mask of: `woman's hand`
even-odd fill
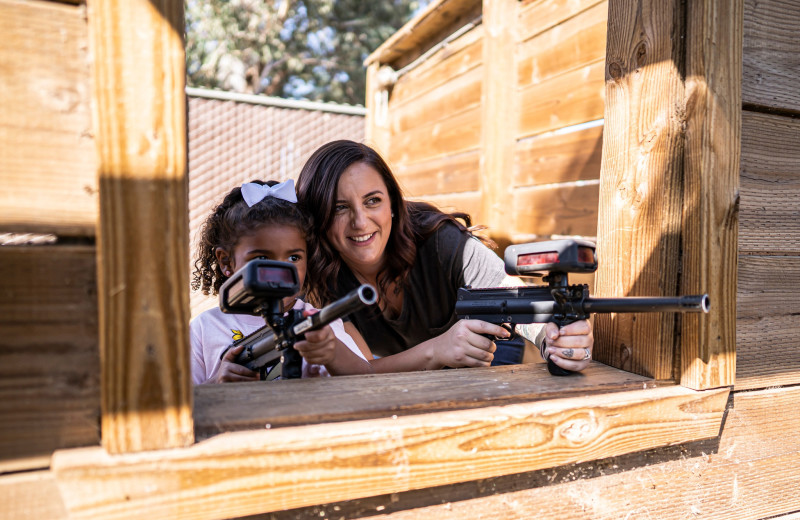
[[[591,323],[587,320],[581,320],[559,328],[555,323],[547,323],[545,331],[546,347],[544,351],[545,359],[549,358],[557,365],[565,370],[580,371],[586,368],[591,361],[593,346],[593,337]]]
[[[489,335],[504,338],[510,337],[509,331],[500,326],[477,320],[459,320],[448,331],[436,338],[433,347],[433,361],[437,368],[444,366],[455,368],[462,367],[468,367],[489,366],[493,359],[496,346],[492,340],[488,339],[485,335]]]
[[[242,352],[244,345],[240,345],[228,350],[225,354],[217,371],[207,383],[243,382],[246,381],[259,381],[259,374],[241,365],[235,363],[235,359],[238,354]]]
[[[327,365],[333,362],[336,356],[337,339],[330,325],[326,326],[316,330],[305,333],[305,339],[295,343],[294,347],[309,364]],[[318,312],[317,310],[303,310],[303,316],[306,317]]]

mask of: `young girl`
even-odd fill
[[[254,181],[233,189],[213,211],[203,225],[197,253],[192,289],[216,295],[224,281],[249,261],[256,258],[288,262],[295,265],[301,287],[305,281],[307,254],[306,238],[310,229],[310,221],[297,205],[293,180],[282,183]],[[231,349],[220,359],[222,351],[235,340],[247,335],[264,326],[263,317],[242,314],[225,314],[218,308],[212,308],[193,319],[190,325],[192,353],[192,377],[195,384],[259,380],[259,374],[235,363],[235,359],[244,346]],[[323,328],[306,334],[305,340],[297,342],[294,347],[303,357],[303,377],[368,373],[372,371],[368,360],[373,358],[363,339],[356,343],[346,331],[340,319]],[[283,310],[304,309],[304,316],[316,311],[296,296],[283,299]]]

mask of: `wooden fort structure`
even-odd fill
[[[500,244],[562,235],[597,237],[601,265],[592,286],[602,296],[710,293],[712,309],[708,316],[607,316],[595,318],[596,362],[581,376],[554,379],[538,362],[519,366],[192,388],[189,372],[188,234],[183,0],[70,1],[0,0],[0,31],[7,39],[0,60],[0,172],[0,232],[50,234],[47,244],[0,246],[3,299],[0,320],[0,518],[478,518],[797,518],[800,511],[800,339],[800,209],[800,96],[797,60],[800,2],[781,0],[436,0],[369,57],[368,137],[390,160],[410,195],[472,212]]]

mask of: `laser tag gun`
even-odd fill
[[[590,313],[689,312],[709,312],[709,299],[707,294],[675,297],[641,297],[593,298],[589,296],[588,284],[568,285],[568,273],[591,273],[598,269],[594,243],[578,240],[557,240],[509,246],[505,252],[505,270],[509,275],[541,277],[547,285],[539,285],[504,288],[475,289],[468,287],[459,289],[455,311],[459,318],[480,320],[501,325],[508,324],[513,332],[516,324],[523,324],[552,322],[560,327],[589,317]],[[554,375],[569,375],[571,371],[563,369],[548,359],[548,371]]]
[[[221,287],[219,293],[221,309],[224,313],[258,315],[266,321],[265,326],[229,345],[222,354],[221,359],[229,349],[244,345],[244,349],[237,355],[235,362],[259,373],[261,380],[265,380],[268,373],[279,361],[283,361],[281,375],[283,379],[300,378],[303,358],[292,346],[304,338],[304,333],[322,328],[332,322],[377,301],[377,293],[371,285],[365,284],[310,316],[304,318],[302,310],[294,309],[285,314],[281,308],[282,299],[297,294],[300,288],[296,268],[292,263],[255,259],[250,261],[227,280]]]

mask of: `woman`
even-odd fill
[[[377,152],[364,144],[342,140],[324,144],[307,161],[298,179],[298,199],[314,220],[308,274],[314,293],[310,295],[317,305],[328,304],[364,282],[377,287],[379,309],[370,309],[352,314],[351,321],[378,359],[372,361],[376,371],[388,372],[459,367],[489,366],[494,356],[495,344],[486,336],[509,337],[508,331],[500,326],[477,320],[459,320],[455,314],[456,292],[462,286],[490,287],[521,284],[504,274],[504,262],[469,231],[469,215],[461,213],[445,214],[427,203],[406,201],[393,174]],[[579,321],[560,329],[550,322],[544,329],[548,344],[542,352],[562,368],[572,371],[582,370],[589,364],[593,342],[589,321]]]

